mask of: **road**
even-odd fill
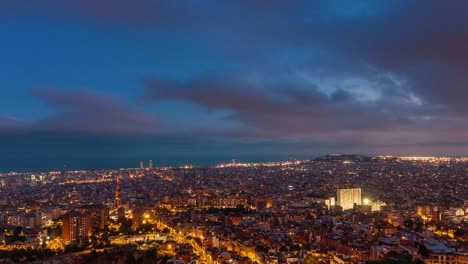
[[[255,248],[244,245],[236,241],[231,241],[230,239],[230,242],[234,245],[236,249],[242,256],[250,258],[253,262],[256,262],[260,264],[264,264],[265,263],[257,253],[256,254]]]
[[[145,242],[148,238],[148,240],[166,241],[167,239],[168,238],[157,233],[151,233],[149,234],[141,234],[129,236],[124,236],[110,237],[111,244],[118,245],[125,245],[133,243],[141,242]]]
[[[193,239],[187,239],[187,235],[183,233],[176,232],[172,227],[163,224],[162,223],[161,228],[168,228],[170,231],[170,233],[178,243],[186,243],[190,244],[193,248],[194,252],[199,258],[198,260],[197,258],[197,263],[205,263],[212,264],[216,263],[212,260],[211,254],[207,253],[206,249],[202,246],[201,246]]]

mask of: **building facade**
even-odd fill
[[[65,244],[80,244],[86,241],[91,234],[92,230],[91,219],[91,214],[86,211],[72,211],[62,216],[62,239]]]
[[[345,210],[349,209],[353,209],[355,204],[357,205],[361,205],[362,201],[361,194],[361,188],[351,188],[349,189],[338,189],[337,192],[337,199],[338,205],[339,205]]]

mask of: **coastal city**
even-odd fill
[[[435,264],[468,264],[468,0],[62,0],[0,0],[0,264]]]
[[[455,264],[468,263],[468,158],[432,157],[414,157],[343,155],[328,155],[317,159],[259,163],[240,163],[235,161],[209,166],[153,167],[153,161],[135,162],[137,168],[89,171],[73,171],[64,167],[60,170],[49,172],[5,173],[0,175],[0,263],[54,261],[72,263],[250,263],[264,264],[275,263],[400,263]]]

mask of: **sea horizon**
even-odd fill
[[[83,170],[87,170],[91,171],[100,170],[110,170],[138,168],[140,160],[144,162],[144,168],[148,167],[149,160],[153,161],[153,168],[164,167],[176,167],[190,165],[197,167],[210,167],[219,165],[223,163],[229,163],[233,161],[241,163],[254,163],[277,162],[296,160],[303,160],[314,159],[321,155],[286,155],[276,154],[260,155],[225,155],[221,156],[219,155],[208,157],[204,155],[198,157],[194,156],[190,157],[186,156],[176,157],[161,157],[157,155],[153,157],[146,156],[130,158],[84,158],[66,159],[66,158],[50,160],[26,160],[16,161],[0,160],[0,174],[13,172],[24,173],[59,171],[66,167],[68,171]]]

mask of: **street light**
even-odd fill
[[[363,199],[364,206],[365,205],[369,205],[370,204],[370,200],[367,198]]]

